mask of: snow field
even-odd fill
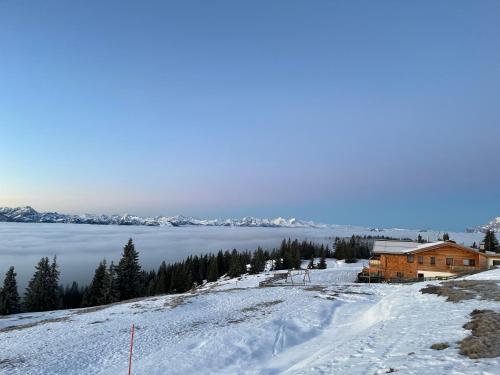
[[[111,374],[126,373],[127,368],[131,323],[136,325],[133,368],[134,374],[276,374],[280,373],[297,374],[317,373],[324,374],[365,374],[384,373],[393,367],[400,374],[499,374],[500,364],[499,358],[475,361],[459,355],[455,342],[469,334],[462,327],[469,319],[469,313],[476,308],[500,309],[500,302],[472,300],[452,304],[439,297],[418,292],[426,283],[408,285],[354,284],[355,275],[364,265],[330,261],[326,270],[311,270],[312,285],[307,287],[258,287],[259,282],[269,277],[271,273],[220,281],[205,285],[192,294],[153,297],[139,301],[119,304],[91,312],[79,310],[17,315],[0,320],[0,374]],[[56,318],[63,320],[2,332],[4,328]],[[471,276],[500,280],[500,269]],[[431,344],[448,341],[450,348],[440,351],[430,349]]]

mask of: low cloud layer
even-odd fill
[[[66,224],[44,224],[0,223],[0,283],[9,266],[15,266],[21,293],[33,273],[35,265],[42,256],[57,256],[61,272],[61,284],[67,284],[74,280],[80,283],[89,283],[98,262],[104,258],[110,261],[118,262],[123,247],[129,238],[133,238],[140,255],[140,262],[146,270],[157,268],[162,260],[169,262],[180,260],[189,255],[236,248],[240,250],[252,250],[260,246],[268,249],[278,246],[283,238],[293,238],[306,239],[330,244],[335,236],[349,236],[353,234],[369,235],[378,234],[397,237],[416,237],[417,231],[392,230],[381,232],[371,232],[364,228],[344,226],[333,229],[277,228],[200,227],[174,227],[107,226]],[[478,242],[482,238],[482,234],[452,233],[450,238],[469,245],[474,241]],[[439,233],[435,232],[427,232],[431,239],[436,239]]]

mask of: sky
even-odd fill
[[[132,213],[141,215],[180,214],[202,217],[287,216],[329,223],[457,230],[484,223],[500,214],[500,2],[496,1],[209,1],[26,1],[0,0],[0,206],[32,206],[39,211],[52,210],[68,213]]]

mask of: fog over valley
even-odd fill
[[[419,230],[387,229],[380,232],[357,226],[338,226],[327,228],[262,228],[240,227],[211,227],[195,226],[173,227],[121,226],[108,226],[77,224],[9,223],[0,223],[0,274],[5,274],[9,266],[14,266],[18,275],[19,288],[22,293],[33,273],[35,265],[42,256],[57,256],[61,272],[60,281],[63,285],[76,281],[81,285],[89,282],[99,261],[105,258],[109,262],[119,260],[123,247],[129,238],[133,238],[140,255],[140,261],[144,269],[157,268],[163,260],[170,262],[180,261],[188,255],[234,249],[243,250],[253,250],[260,246],[268,250],[278,246],[283,238],[298,238],[331,245],[335,236],[344,237],[354,234],[365,235],[381,235],[399,238],[407,237],[416,238]],[[480,242],[484,235],[480,233],[468,233],[458,232],[449,234],[452,240],[469,245]],[[428,235],[430,240],[436,240],[442,232],[436,231],[421,232],[425,239]]]

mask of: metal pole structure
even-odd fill
[[[130,351],[129,362],[128,375],[131,375],[132,359],[133,348],[134,332],[135,328],[133,323],[132,325],[131,339],[130,346]]]

